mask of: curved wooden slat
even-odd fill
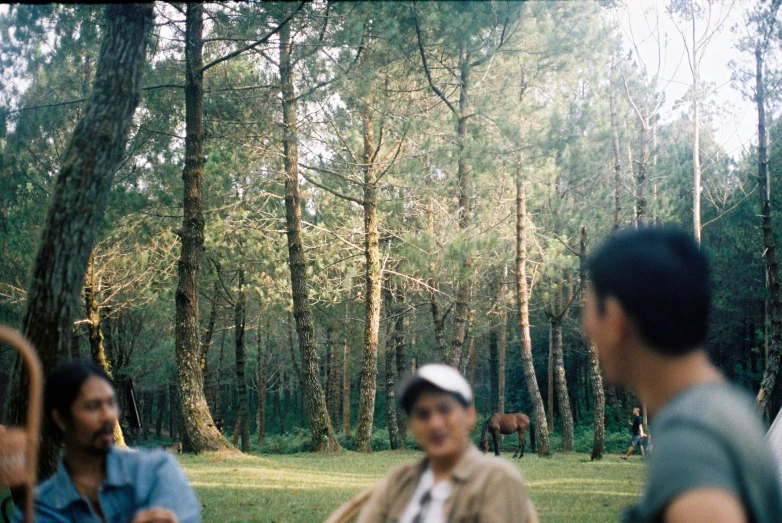
[[[26,364],[30,378],[30,393],[25,430],[8,428],[0,432],[0,446],[9,454],[11,461],[8,465],[13,465],[15,461],[15,455],[14,450],[18,448],[21,442],[26,441],[26,458],[23,465],[21,474],[11,474],[6,478],[9,486],[20,485],[25,485],[25,501],[24,514],[26,523],[33,523],[34,486],[36,475],[38,450],[39,446],[42,403],[42,386],[43,378],[40,360],[33,346],[16,330],[0,325],[0,341],[9,345],[21,354]]]

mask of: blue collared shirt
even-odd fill
[[[133,450],[112,448],[106,456],[106,477],[99,491],[99,503],[105,519],[101,520],[92,509],[89,502],[77,492],[61,460],[55,474],[36,488],[35,519],[37,523],[130,523],[139,511],[155,507],[160,507],[172,510],[180,523],[197,523],[201,521],[200,504],[184,473],[175,458],[170,454],[160,451]],[[16,523],[23,520],[21,512],[17,510],[15,516]]]

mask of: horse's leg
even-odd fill
[[[525,438],[525,434],[526,428],[521,428],[518,433],[519,437],[519,458],[522,458],[524,456]]]
[[[498,432],[499,434],[499,430],[492,430],[492,436],[494,444],[495,454],[495,456],[500,456],[500,450]]]

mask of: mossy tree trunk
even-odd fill
[[[201,351],[198,328],[198,289],[204,241],[204,221],[203,208],[204,174],[203,84],[202,55],[203,6],[196,3],[187,4],[185,46],[186,69],[185,80],[185,119],[186,127],[185,150],[185,161],[182,177],[184,184],[184,213],[182,229],[180,234],[182,245],[178,268],[179,281],[176,291],[176,352],[180,407],[184,431],[183,438],[183,449],[196,452],[233,448],[216,429],[203,392],[203,376],[201,370]]]
[[[58,362],[58,356],[67,353],[71,343],[73,323],[76,318],[89,258],[93,248],[116,170],[124,152],[133,116],[141,96],[141,81],[153,11],[152,4],[111,5],[106,8],[105,35],[102,42],[91,92],[83,114],[64,153],[52,200],[27,295],[27,307],[23,323],[23,332],[37,349],[41,359],[44,373],[51,371]],[[14,373],[21,381],[13,390],[9,422],[17,426],[24,422],[29,385],[27,374],[18,360]],[[54,472],[57,464],[57,449],[46,433],[39,450],[38,477],[43,480]]]
[[[376,170],[374,163],[376,150],[372,109],[372,96],[368,94],[363,102],[362,114],[364,151],[363,155],[364,185],[364,196],[363,200],[364,216],[366,296],[365,309],[365,327],[359,395],[359,405],[355,435],[356,439],[356,450],[360,452],[371,452],[371,440],[377,384],[377,356],[379,337],[379,325],[381,305],[381,271],[379,255],[379,236],[378,232]]]

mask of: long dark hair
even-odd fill
[[[56,410],[63,417],[70,418],[72,414],[71,407],[80,393],[83,385],[90,377],[97,376],[111,384],[111,380],[103,368],[91,362],[75,360],[58,365],[48,376],[45,383],[44,400],[45,425],[56,442],[62,441],[63,434],[52,418],[52,412]]]

